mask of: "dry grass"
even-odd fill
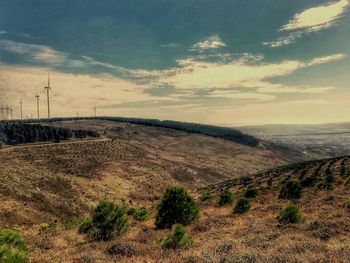
[[[105,130],[111,141],[19,148],[0,153],[0,226],[18,227],[29,246],[32,262],[69,262],[82,263],[105,262],[215,262],[348,262],[350,251],[350,212],[344,205],[350,195],[349,186],[345,186],[341,173],[342,167],[350,167],[348,157],[307,166],[262,174],[250,181],[237,180],[235,184],[223,184],[211,188],[217,199],[206,202],[199,202],[200,192],[198,188],[225,180],[249,175],[283,163],[289,158],[287,154],[279,157],[274,151],[247,147],[204,136],[134,125],[125,125],[125,129],[117,131],[112,129],[116,124],[107,122],[73,122],[56,124],[68,127],[77,127],[86,129]],[[168,234],[170,230],[157,230],[154,226],[155,207],[165,187],[173,184],[186,186],[197,199],[201,216],[199,221],[187,228],[195,243],[192,249],[164,252],[157,241]],[[107,242],[90,242],[74,228],[67,227],[66,221],[74,217],[83,218],[97,202],[103,198],[113,199],[116,203],[129,207],[147,206],[153,219],[143,222],[138,222],[129,217],[130,231],[120,239]],[[324,178],[328,167],[336,178],[334,191],[318,191],[315,187],[307,188],[302,199],[295,201],[307,219],[303,224],[280,226],[276,219],[279,209],[289,201],[277,198],[281,183],[287,176],[297,180],[302,173],[313,175],[316,169],[320,179]],[[252,209],[242,216],[232,214],[233,205],[220,207],[216,204],[221,185],[227,187],[234,193],[235,201],[250,185],[259,188],[259,196],[252,200]],[[48,230],[42,231],[41,223],[55,223]],[[113,244],[115,253],[105,253]]]

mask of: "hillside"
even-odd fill
[[[252,175],[274,167],[301,160],[295,153],[291,154],[283,148],[267,147],[263,145],[252,147],[217,138],[159,127],[121,123],[110,121],[82,120],[76,121],[53,122],[49,125],[66,128],[90,130],[99,133],[104,137],[95,140],[65,141],[58,143],[30,144],[11,147],[0,150],[0,184],[1,188],[0,225],[10,227],[17,226],[29,246],[32,262],[112,262],[114,258],[104,252],[110,242],[89,242],[71,226],[72,220],[84,218],[100,200],[108,199],[127,207],[138,207],[145,206],[150,211],[151,219],[143,223],[131,220],[131,229],[122,240],[136,250],[133,262],[206,262],[221,262],[220,257],[237,254],[240,258],[244,253],[260,255],[250,246],[254,243],[260,244],[261,233],[267,231],[263,236],[276,236],[270,231],[276,231],[281,238],[287,230],[276,227],[275,213],[283,202],[275,197],[279,182],[276,181],[275,190],[261,189],[261,195],[254,201],[252,211],[241,217],[231,216],[232,207],[217,207],[215,199],[210,202],[200,202],[199,198],[204,188],[218,189],[222,182],[231,182],[232,179],[244,177],[256,178]],[[195,247],[189,250],[176,252],[169,255],[163,253],[156,241],[169,232],[154,229],[154,218],[157,204],[166,187],[174,185],[184,186],[197,200],[201,216],[199,222],[190,226],[189,230],[195,241]],[[237,195],[247,186],[238,185],[231,188]],[[264,187],[263,180],[254,180],[256,187]],[[117,259],[122,262],[131,262],[122,257]],[[324,199],[329,193],[321,193]],[[342,201],[346,199],[346,195],[341,195]],[[341,191],[336,186],[334,193]],[[271,229],[265,229],[265,224],[269,225]]]

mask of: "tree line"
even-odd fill
[[[13,144],[29,143],[47,141],[51,141],[58,142],[72,138],[98,137],[99,134],[93,131],[87,130],[73,130],[65,128],[49,126],[38,124],[17,123],[11,122],[0,122],[0,146],[4,144]]]
[[[93,120],[95,119],[112,121],[128,123],[150,126],[161,127],[166,128],[193,133],[203,134],[209,136],[215,137],[245,145],[253,147],[257,146],[259,144],[259,140],[252,136],[243,133],[235,129],[226,127],[222,127],[204,124],[191,123],[176,121],[167,120],[149,119],[138,118],[118,117],[81,117],[77,118],[56,118],[36,120],[39,122],[41,121],[50,122],[62,121],[79,120]],[[31,122],[35,122],[35,120],[30,120]]]

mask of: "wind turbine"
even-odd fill
[[[47,100],[48,114],[48,118],[50,118],[50,95],[49,97],[50,91],[56,96],[56,95],[53,91],[50,86],[50,77],[48,73],[48,83],[46,87],[45,88],[47,95]]]
[[[37,118],[39,119],[40,118],[39,109],[39,97],[41,96],[37,95],[34,97],[36,97],[37,107]]]
[[[97,107],[95,106],[90,107],[92,106],[81,106],[79,107],[74,107],[74,109],[82,109],[83,108],[92,109],[94,113],[94,117],[96,118],[97,114]]]
[[[20,111],[21,121],[23,118],[23,104],[22,97],[19,103],[20,105]]]

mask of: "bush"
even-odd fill
[[[213,199],[213,195],[212,194],[207,192],[203,192],[200,197],[200,201],[203,202],[209,201]]]
[[[290,180],[286,182],[282,186],[279,197],[281,198],[288,199],[300,199],[302,196],[302,188],[299,182]]]
[[[134,247],[127,243],[123,242],[117,242],[107,248],[105,252],[110,255],[115,256],[131,257],[132,256],[136,254],[136,249],[135,251]]]
[[[191,247],[193,245],[193,241],[191,236],[187,234],[186,228],[182,225],[180,224],[175,224],[172,226],[172,230],[169,236],[165,238],[162,242],[162,248],[165,249],[183,249]]]
[[[80,225],[78,231],[78,233],[88,234],[88,233],[93,231],[94,227],[92,220],[89,216],[88,218],[83,219],[83,220]]]
[[[94,240],[101,241],[101,240],[105,241],[110,240],[125,233],[128,229],[127,216],[123,208],[118,207],[109,201],[101,201],[92,213],[92,217],[88,219],[84,220],[79,229],[79,232],[89,234]]]
[[[312,176],[306,176],[308,177],[304,177],[301,181],[300,179],[300,185],[303,187],[311,187],[316,185],[317,179],[316,177]]]
[[[127,214],[133,216],[134,212],[135,214],[136,208],[130,208],[127,210]]]
[[[0,262],[5,263],[24,263],[29,262],[29,259],[27,253],[27,247],[25,243],[21,238],[18,232],[18,231],[10,229],[1,229],[0,232]]]
[[[292,204],[288,204],[281,209],[277,218],[280,224],[287,224],[291,223],[291,224],[303,222],[304,220],[304,218],[301,213],[299,209],[296,205]]]
[[[254,188],[249,188],[246,192],[244,196],[247,198],[253,198],[257,197],[258,193],[258,190]]]
[[[141,207],[141,208],[132,209],[132,211],[131,212],[129,208],[128,215],[130,211],[130,215],[132,215],[133,216],[135,220],[141,221],[145,221],[149,219],[149,216],[148,211],[145,207]]]
[[[233,201],[233,195],[230,191],[226,190],[224,191],[220,194],[219,205],[222,206],[226,205],[227,204],[231,204]]]
[[[323,180],[319,182],[316,187],[317,187],[318,190],[328,190],[330,191],[334,189],[334,187],[333,183],[330,183],[326,181],[328,180]]]
[[[345,206],[350,212],[350,199],[348,199],[345,204]]]
[[[241,214],[245,213],[250,210],[251,205],[249,199],[245,198],[247,197],[244,197],[240,198],[237,202],[235,207],[234,208],[234,213]]]
[[[179,223],[185,225],[187,225],[193,222],[199,218],[199,212],[197,207],[192,197],[188,195],[188,194],[184,188],[176,187],[171,187],[166,190],[159,205],[158,204],[157,210],[158,210],[155,223],[158,228],[168,228],[175,224]]]
[[[57,223],[55,222],[51,222],[49,223],[45,223],[40,225],[38,229],[39,233],[43,234],[52,233],[56,231],[57,227]]]

